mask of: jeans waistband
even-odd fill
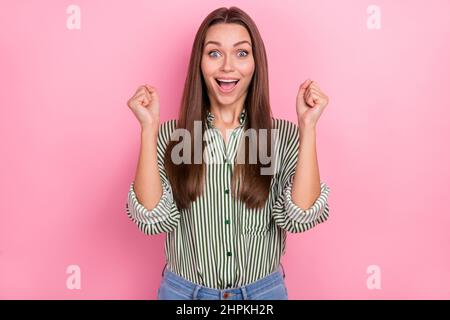
[[[285,273],[283,265],[280,263],[280,266],[283,273],[283,278],[285,278]],[[164,271],[165,271],[167,267],[167,263],[166,263],[163,268],[162,273],[161,275],[164,276]]]
[[[222,295],[226,292],[233,294],[242,294],[243,298],[246,299],[248,294],[254,292],[263,291],[279,283],[284,281],[285,275],[284,268],[280,262],[280,267],[275,271],[268,275],[256,281],[240,287],[224,289],[217,289],[204,286],[194,283],[169,270],[167,263],[164,267],[162,274],[166,281],[170,282],[176,286],[192,292],[193,292],[194,300],[201,289],[203,294],[214,295],[212,296]]]

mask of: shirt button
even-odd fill
[[[226,219],[225,222],[225,224],[229,225],[230,224],[230,220],[228,219]]]
[[[229,194],[229,189],[225,189],[225,194]]]
[[[233,254],[231,252],[227,252],[227,256],[231,256]]]
[[[227,284],[227,287],[230,288],[231,288],[232,285],[231,284]]]

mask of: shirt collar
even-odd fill
[[[206,119],[208,124],[210,127],[214,127],[213,123],[214,123],[215,116],[211,113],[209,109],[207,109],[207,115]],[[244,108],[239,117],[240,127],[246,122],[247,116],[246,108]]]

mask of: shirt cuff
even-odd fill
[[[161,197],[155,208],[149,210],[142,205],[138,200],[134,188],[134,180],[130,186],[126,208],[128,215],[132,220],[146,224],[156,224],[166,220],[170,216],[172,203],[173,203],[173,197],[171,189],[169,185],[163,182],[162,183],[163,192]]]
[[[321,192],[319,196],[315,201],[311,207],[305,210],[297,206],[292,200],[292,188],[294,176],[292,175],[284,191],[285,193],[285,205],[286,215],[291,219],[296,222],[301,223],[308,223],[313,222],[320,218],[325,211],[327,204],[328,196],[330,189],[325,183],[321,182]]]

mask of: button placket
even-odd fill
[[[208,121],[210,128],[213,128],[214,138],[216,145],[216,152],[219,153],[223,151],[222,159],[224,162],[226,167],[224,168],[226,174],[225,185],[222,186],[224,201],[227,205],[224,214],[224,221],[225,225],[224,234],[226,241],[225,253],[227,258],[231,258],[226,260],[226,268],[230,270],[234,268],[234,264],[232,250],[233,246],[232,241],[232,234],[233,228],[231,228],[231,220],[230,215],[232,216],[234,206],[231,197],[230,183],[233,169],[231,161],[233,158],[234,148],[238,134],[242,129],[245,122],[245,109],[240,118],[240,126],[234,129],[231,133],[228,140],[229,140],[227,144],[225,144],[225,140],[220,131],[214,125],[214,116],[208,112]],[[224,293],[223,297],[226,299],[233,294],[230,293]],[[228,279],[227,286],[231,288],[231,283],[234,279]],[[228,207],[230,207],[231,212],[228,212]],[[220,160],[220,154],[216,154]]]

